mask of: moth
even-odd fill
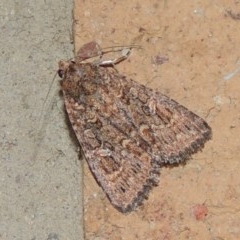
[[[160,169],[163,164],[170,164],[179,163],[189,159],[192,154],[202,149],[206,141],[211,139],[212,133],[210,126],[201,118],[164,94],[149,88],[119,73],[113,66],[128,57],[131,48],[121,48],[126,53],[117,59],[86,62],[91,57],[105,54],[114,50],[103,51],[96,42],[91,42],[84,45],[79,51],[75,60],[60,61],[58,73],[62,79],[61,84],[66,110],[72,126],[93,175],[106,194],[113,206],[123,213],[129,212],[137,208],[147,196],[152,187],[158,184]]]

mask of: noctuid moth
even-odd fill
[[[75,60],[65,61],[60,61],[58,73],[62,79],[61,84],[65,105],[69,118],[87,161],[91,171],[113,205],[122,212],[129,212],[137,207],[147,196],[150,189],[158,183],[160,169],[161,165],[167,163],[171,164],[183,162],[196,152],[204,147],[205,142],[211,138],[211,128],[204,120],[175,101],[159,92],[151,89],[117,72],[112,66],[123,60],[129,55],[131,47],[122,49],[126,54],[117,59],[106,61],[101,60],[89,62],[84,61],[94,56],[98,56],[115,50],[101,49],[97,42],[91,42],[84,45],[79,51]]]

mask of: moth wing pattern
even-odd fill
[[[64,73],[62,83],[62,88],[66,109],[73,128],[83,151],[90,168],[97,181],[107,195],[113,205],[122,212],[129,212],[136,208],[147,196],[150,189],[158,183],[160,168],[163,163],[178,163],[187,159],[194,153],[203,148],[205,142],[211,138],[211,129],[205,121],[178,103],[166,96],[134,81],[118,73],[112,68],[101,67],[95,64],[70,61],[66,62],[61,61],[58,66]]]

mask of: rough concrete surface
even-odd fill
[[[158,90],[179,102],[206,120],[213,129],[213,139],[207,143],[203,150],[193,155],[191,160],[184,165],[162,169],[159,186],[153,189],[149,195],[149,199],[136,211],[127,215],[120,213],[112,207],[101,188],[97,185],[84,160],[84,209],[85,235],[88,240],[117,239],[131,240],[135,239],[146,240],[178,240],[182,239],[207,240],[240,239],[240,177],[239,173],[240,147],[240,74],[240,51],[240,5],[238,1],[223,0],[219,1],[174,0],[154,1],[132,0],[115,1],[91,0],[87,1],[75,0],[75,44],[77,48],[90,41],[95,40],[103,47],[118,45],[139,44],[143,49],[133,49],[129,59],[117,65],[118,71],[154,89]],[[161,58],[169,58],[164,64],[158,64],[155,60]]]
[[[60,86],[57,76],[50,90],[51,83],[57,70],[57,64],[60,59],[67,59],[73,56],[73,48],[71,36],[72,30],[72,2],[64,0],[56,1],[44,1],[30,0],[24,1],[0,0],[0,16],[1,36],[0,40],[1,58],[0,66],[1,72],[0,92],[1,96],[0,109],[0,157],[0,239],[8,240],[69,239],[82,239],[81,165],[77,152],[77,147],[69,129],[63,106],[63,102],[59,93]]]

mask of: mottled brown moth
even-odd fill
[[[61,84],[65,105],[72,126],[91,170],[97,181],[107,195],[113,205],[122,212],[128,212],[136,208],[147,196],[150,189],[158,183],[160,167],[164,164],[180,163],[187,159],[194,153],[202,149],[206,141],[211,138],[211,128],[204,120],[175,101],[159,92],[151,89],[117,72],[112,66],[125,59],[130,51],[124,47],[125,55],[114,60],[106,61],[101,60],[89,62],[84,61],[94,56],[102,55],[113,50],[105,51],[95,42],[90,42],[80,49],[75,60],[65,61],[60,61],[58,73],[62,79]]]

